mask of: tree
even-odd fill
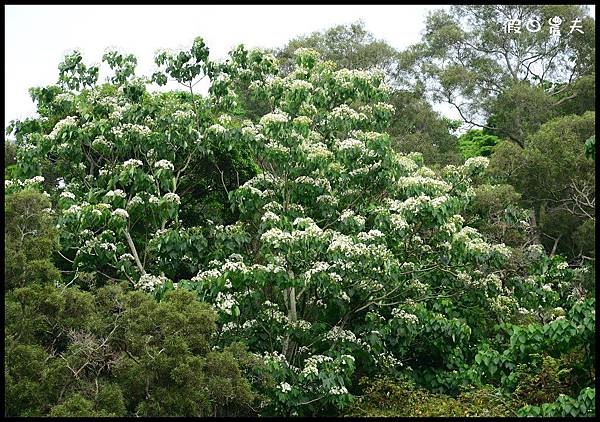
[[[593,244],[588,237],[594,238],[593,223],[595,219],[595,162],[585,156],[585,143],[594,132],[595,112],[587,112],[581,116],[571,115],[555,119],[543,125],[538,132],[528,138],[523,149],[515,148],[508,144],[500,144],[492,156],[491,171],[500,180],[510,181],[522,195],[526,205],[535,209],[538,219],[543,242],[551,253],[561,253],[573,259],[593,258],[595,254]],[[585,233],[586,240],[579,237]]]
[[[461,5],[433,12],[427,19],[425,34],[421,42],[410,47],[401,54],[399,73],[404,83],[426,83],[434,100],[446,102],[454,106],[466,123],[493,131],[499,136],[509,139],[522,147],[526,137],[546,121],[555,116],[560,107],[580,95],[580,90],[573,86],[578,79],[594,80],[595,62],[593,56],[595,39],[594,20],[587,15],[587,7],[579,5]],[[547,25],[556,15],[563,21],[563,28],[559,37],[551,35]],[[522,26],[520,33],[506,31],[506,24],[516,18]],[[566,23],[570,24],[578,18],[583,34],[575,30],[567,32]],[[544,25],[540,31],[532,32],[525,27],[531,20]]]
[[[17,178],[9,183],[12,194],[32,188],[49,190],[56,209],[60,243],[59,269],[73,276],[70,286],[23,287],[9,306],[10,321],[28,321],[11,327],[14,340],[34,338],[25,350],[11,349],[11,398],[33,386],[27,396],[56,406],[49,413],[140,414],[203,415],[222,411],[218,404],[245,407],[252,400],[231,356],[239,360],[244,374],[264,397],[256,411],[264,415],[337,415],[359,391],[353,381],[361,376],[404,375],[434,392],[457,394],[461,384],[503,386],[517,363],[528,363],[548,345],[561,352],[591,342],[593,288],[582,283],[584,270],[571,269],[561,256],[547,257],[537,244],[521,252],[488,240],[464,220],[475,196],[474,187],[490,160],[474,156],[461,165],[447,165],[437,173],[425,165],[421,154],[395,152],[387,130],[396,110],[388,102],[393,94],[381,71],[338,69],[309,48],[296,51],[296,66],[287,74],[279,73],[274,56],[237,46],[223,63],[210,62],[205,44],[198,37],[189,51],[159,53],[154,81],[162,85],[169,76],[182,84],[190,93],[149,94],[145,80],[118,71],[117,82],[83,89],[55,99],[65,87],[38,89],[46,118],[15,123],[17,143]],[[231,223],[215,224],[210,214],[182,221],[182,211],[195,202],[181,188],[204,181],[192,163],[196,155],[214,165],[231,209]],[[229,152],[251,163],[256,175],[228,187],[222,162],[213,158]],[[46,375],[68,380],[67,385],[55,381],[54,400],[38,399],[45,388],[32,380],[32,368],[43,368],[53,347],[61,349]],[[244,92],[269,108],[265,115],[246,114]],[[105,387],[95,375],[109,359],[111,369],[103,373],[123,388]],[[205,74],[211,79],[208,96],[196,96],[192,87]],[[50,166],[63,181],[63,188],[41,176]],[[117,363],[102,354],[113,351],[123,358]],[[235,346],[242,339],[251,355]],[[495,208],[482,201],[476,211]],[[241,163],[231,159],[231,176]],[[215,315],[198,301],[215,305]],[[530,356],[521,337],[533,345]],[[74,383],[81,374],[81,390]]]
[[[275,50],[275,54],[282,62],[281,66],[284,74],[291,72],[294,68],[295,64],[294,52],[300,48],[309,48],[319,52],[323,60],[335,62],[340,68],[368,70],[374,67],[384,71],[387,75],[391,75],[396,61],[397,51],[386,42],[375,38],[365,27],[364,22],[360,21],[345,25],[337,25],[321,32],[316,32],[290,40],[284,47]]]
[[[472,129],[458,137],[458,147],[464,158],[466,159],[478,156],[490,156],[493,152],[494,147],[499,143],[500,139],[498,137],[489,134],[482,130]]]
[[[94,292],[82,292],[74,286],[33,285],[9,291],[4,305],[7,318],[5,337],[6,416],[200,416],[253,415],[251,406],[255,397],[240,368],[234,348],[212,352],[210,338],[215,328],[215,314],[207,305],[198,302],[194,294],[183,291],[171,292],[159,303],[141,291],[129,291],[121,286],[106,286]]]
[[[222,107],[232,105],[215,100],[234,102],[233,98],[221,94],[204,99],[185,93],[150,94],[146,91],[144,79],[135,77],[132,67],[108,54],[104,57],[115,70],[118,84],[94,85],[94,81],[86,79],[91,86],[79,92],[65,91],[65,87],[79,86],[65,76],[60,76],[65,85],[31,90],[43,117],[36,121],[14,122],[8,130],[15,133],[18,146],[17,172],[20,177],[37,174],[47,174],[46,186],[62,211],[58,223],[61,227],[61,268],[82,272],[95,272],[106,279],[133,280],[154,270],[152,261],[171,262],[172,271],[163,266],[156,277],[196,273],[200,253],[206,245],[204,237],[197,231],[173,231],[170,226],[180,227],[180,211],[195,227],[199,214],[206,220],[226,221],[232,217],[226,208],[213,206],[226,201],[228,190],[255,175],[256,167],[245,155],[243,148],[233,148],[233,139],[222,139],[213,144],[204,141],[202,132],[223,130]],[[197,39],[191,49],[176,56],[165,53],[157,55],[157,63],[166,67],[166,73],[191,89],[198,75],[211,73],[213,64],[207,60],[208,52],[201,39]],[[153,77],[161,81],[168,76],[157,72]],[[57,186],[59,177],[64,185],[63,191]],[[218,92],[218,82],[211,87]],[[182,196],[185,206],[180,207]]]
[[[457,214],[466,208],[472,195],[469,179],[483,170],[488,160],[482,157],[471,158],[462,167],[447,166],[440,177],[423,165],[420,155],[404,156],[391,150],[389,137],[383,132],[393,112],[380,74],[362,71],[333,70],[327,62],[319,61],[316,51],[303,49],[297,52],[297,66],[289,75],[253,85],[257,95],[270,100],[273,110],[247,129],[261,172],[230,195],[241,217],[237,224],[219,229],[215,236],[221,237],[210,264],[189,281],[181,280],[177,287],[197,291],[201,299],[217,304],[222,324],[221,340],[226,343],[242,336],[254,351],[266,353],[279,389],[268,411],[304,414],[328,412],[347,403],[350,377],[355,370],[366,374],[397,369],[403,361],[410,364],[418,381],[434,388],[451,390],[477,373],[456,375],[470,358],[468,349],[490,335],[496,322],[510,320],[531,296],[511,293],[523,283],[523,268],[516,272],[503,270],[511,251],[503,244],[489,244]],[[565,289],[552,300],[544,298],[551,307],[568,294]],[[535,280],[548,285],[552,272]],[[537,306],[542,297],[537,298],[525,306]],[[541,286],[537,295],[547,295]]]
[[[395,70],[398,64],[398,51],[384,41],[376,39],[373,34],[366,30],[364,23],[359,21],[346,26],[338,25],[321,32],[317,32],[290,40],[285,46],[274,51],[281,63],[280,67],[284,75],[292,71],[294,64],[294,51],[300,48],[310,48],[320,53],[323,60],[333,62],[340,68],[363,70],[378,69],[384,72],[385,80],[393,89],[389,101],[396,109],[390,124],[389,130],[394,148],[398,151],[406,153],[420,152],[427,162],[445,164],[458,162],[455,140],[447,123],[431,106],[425,99],[423,90],[418,87],[411,89],[401,89],[397,82]],[[269,111],[263,110],[262,115]]]
[[[52,212],[49,199],[36,190],[34,186],[39,186],[40,180],[33,180],[26,184],[26,189],[5,196],[5,266],[4,275],[6,288],[24,287],[29,284],[51,284],[61,280],[61,275],[51,262],[52,255],[58,244],[58,234],[50,214]],[[9,191],[13,189],[14,182],[7,180],[4,188]]]

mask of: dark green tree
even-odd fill
[[[594,134],[595,112],[587,112],[581,116],[571,115],[557,118],[545,124],[533,135],[527,138],[524,150],[508,142],[500,143],[491,158],[490,171],[498,179],[514,184],[518,192],[522,193],[525,206],[535,209],[542,240],[550,253],[561,253],[573,259],[592,259],[595,255],[593,243],[595,218],[595,162],[586,156],[586,141]]]

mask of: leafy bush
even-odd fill
[[[413,382],[405,379],[393,380],[382,378],[377,378],[372,380],[363,379],[364,395],[360,396],[347,412],[347,416],[370,417],[388,417],[392,416],[411,417],[468,416],[515,416],[515,403],[498,391],[489,386],[463,391],[456,397],[440,394],[436,394],[415,386]]]

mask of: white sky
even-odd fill
[[[153,6],[71,6],[11,5],[5,7],[5,127],[11,119],[20,119],[35,114],[35,106],[28,94],[29,87],[49,85],[56,82],[58,75],[57,67],[64,54],[76,48],[81,49],[85,64],[100,63],[102,55],[107,47],[116,47],[123,52],[132,53],[138,58],[137,75],[150,75],[155,69],[153,59],[155,51],[162,48],[189,48],[195,36],[203,36],[213,59],[223,58],[232,47],[244,42],[247,48],[256,47],[270,48],[283,46],[290,39],[339,24],[346,24],[362,19],[367,29],[377,38],[383,39],[398,50],[419,41],[428,11],[449,6],[387,5],[251,5]],[[458,117],[450,107],[438,104],[437,110],[452,118]],[[106,74],[101,67],[100,79],[104,81]],[[591,15],[595,16],[595,6],[590,6]]]

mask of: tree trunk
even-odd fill
[[[124,230],[124,233],[129,246],[137,266],[141,273],[144,274],[146,273],[144,268],[140,260],[136,249],[132,239],[128,231],[129,230]]]
[[[288,319],[291,323],[295,323],[297,321],[296,296],[295,287],[288,287],[284,292],[284,298],[286,305],[288,309]],[[286,334],[283,344],[283,348],[282,353],[290,363],[295,348],[295,344],[290,341],[290,336]],[[288,276],[291,281],[294,277],[293,273],[289,270]]]
[[[539,229],[537,225],[537,222],[535,209],[532,209],[530,213],[530,226],[532,226],[534,243],[539,244],[541,244]]]

